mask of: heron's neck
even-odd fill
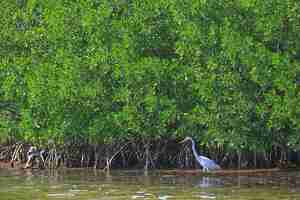
[[[199,156],[196,150],[195,143],[192,139],[192,150],[195,157],[198,157]]]

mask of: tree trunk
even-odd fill
[[[150,162],[149,156],[150,152],[149,151],[150,145],[148,140],[145,145],[145,163],[144,170],[146,170],[146,172],[149,168],[149,160]]]
[[[97,145],[94,145],[94,169],[97,169],[98,167],[99,157]]]
[[[241,169],[241,152],[239,150],[237,154],[238,156],[238,169]]]
[[[257,166],[257,153],[258,152],[254,151],[254,167],[256,170]]]

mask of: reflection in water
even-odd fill
[[[219,178],[213,177],[209,177],[203,176],[198,183],[197,186],[203,188],[214,187],[218,187],[223,185],[222,182],[223,181]]]
[[[200,180],[196,186],[202,188],[214,188],[219,187],[223,185],[222,180],[220,178],[207,176],[203,176]],[[195,195],[195,197],[199,197],[201,199],[216,199],[216,194],[212,192],[201,191],[200,193]]]
[[[300,199],[300,172],[295,172],[275,173],[271,175],[241,176],[192,176],[188,175],[184,176],[170,175],[157,172],[150,172],[146,174],[142,171],[112,171],[108,173],[102,171],[92,170],[78,170],[72,170],[48,171],[37,171],[23,170],[25,171],[0,170],[0,199],[7,200],[19,199],[24,200],[38,199],[53,200],[59,199],[64,200],[70,199],[75,200],[105,200],[152,199],[161,200],[184,199],[188,200],[201,199],[237,199],[241,200],[258,199],[270,200],[289,199]]]

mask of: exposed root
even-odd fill
[[[119,153],[123,151],[123,149],[130,143],[127,143],[124,145],[117,151],[109,158],[108,156],[106,159],[106,165],[104,169],[102,170],[110,170],[111,164],[114,159]]]
[[[61,163],[62,157],[57,151],[56,148],[54,148],[49,151],[49,155],[47,157],[45,161],[46,165],[47,168],[51,169],[55,169],[59,167]]]
[[[5,146],[0,148],[0,160],[11,160],[11,157],[13,153],[14,149],[16,145],[12,145],[14,146]]]
[[[89,141],[70,140],[63,148],[58,149],[54,143],[46,145],[45,150],[37,149],[30,151],[28,144],[20,143],[8,146],[0,146],[0,159],[7,163],[10,161],[11,167],[20,168],[15,164],[22,163],[21,168],[25,163],[25,168],[41,168],[56,169],[61,165],[68,167],[92,167],[96,169],[110,170],[112,166],[112,162],[114,162],[114,168],[136,168],[148,170],[148,169],[171,168],[197,168],[198,164],[195,160],[190,148],[179,144],[175,139],[161,138],[147,138],[149,139],[133,138],[135,139],[122,141],[114,140],[109,143],[97,143],[89,144]],[[282,168],[293,167],[300,162],[300,153],[288,151],[282,153],[282,148],[275,147],[269,151],[264,151],[258,152],[245,150],[241,151],[228,150],[223,145],[222,147],[212,145],[199,148],[203,154],[218,162],[222,167],[235,169],[264,168],[268,168],[277,166]]]
[[[38,168],[43,169],[46,167],[45,162],[45,150],[37,150],[37,148],[33,146],[31,146],[27,152],[27,160],[25,166],[25,168],[33,168],[35,164],[36,164]]]
[[[22,162],[24,155],[23,157],[24,151],[23,145],[22,143],[17,145],[16,146],[16,147],[13,153],[12,158],[10,164],[11,162],[11,167],[14,168],[15,162]]]

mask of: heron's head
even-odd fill
[[[185,139],[180,142],[180,143],[184,143],[188,141],[192,141],[192,138],[190,137],[186,137]]]

